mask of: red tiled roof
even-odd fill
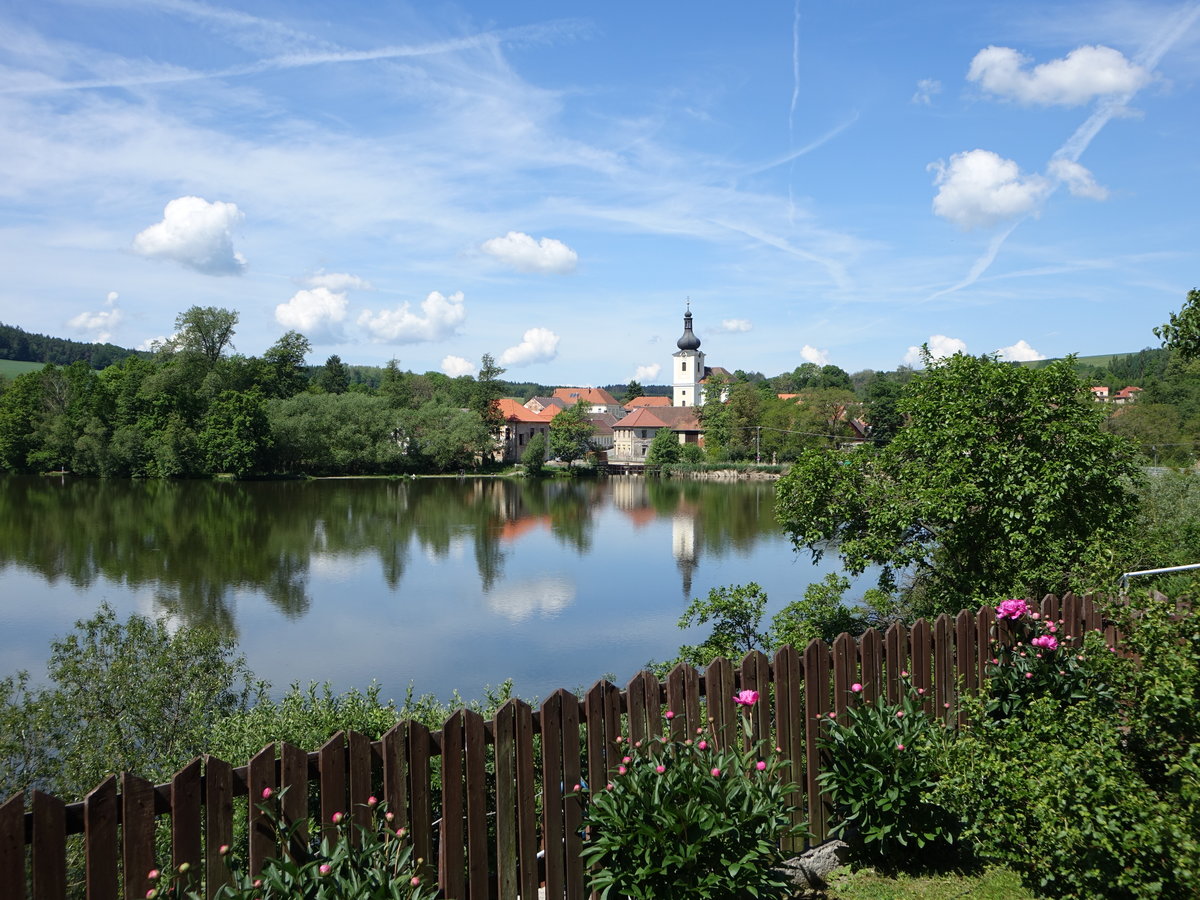
[[[637,408],[652,407],[667,407],[671,405],[671,398],[663,396],[643,396],[634,398],[624,405],[625,410],[631,411]]]
[[[549,409],[539,414],[524,406],[517,400],[510,398],[502,398],[497,401],[497,405],[501,413],[507,421],[530,423],[548,423],[559,410],[555,409],[552,413]]]
[[[593,405],[619,405],[616,400],[607,390],[583,387],[564,387],[555,389],[553,393],[554,398],[561,399],[572,405],[582,400]]]

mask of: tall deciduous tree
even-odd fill
[[[311,342],[302,334],[294,330],[289,330],[276,341],[263,355],[265,373],[263,389],[268,397],[286,399],[306,389],[308,379],[304,368],[306,355],[312,350]]]
[[[918,612],[946,611],[1016,593],[1035,596],[1072,587],[1102,549],[1125,529],[1137,504],[1129,483],[1140,475],[1129,442],[1103,430],[1103,416],[1066,359],[1037,370],[984,357],[954,356],[934,363],[908,385],[898,407],[909,421],[886,446],[847,453],[808,451],[778,485],[776,516],[795,543],[817,553],[834,546],[849,571],[859,573],[872,564],[883,567],[882,586],[889,586],[898,572],[909,575]]]
[[[584,457],[591,449],[591,439],[594,433],[594,427],[588,419],[588,406],[583,400],[578,403],[558,413],[551,422],[549,429],[550,438],[549,443],[550,455],[565,462],[570,466],[575,460]]]
[[[239,317],[236,311],[215,307],[192,306],[177,316],[174,327],[176,332],[170,343],[174,348],[201,354],[212,365],[218,360],[226,347],[233,347],[232,340]]]

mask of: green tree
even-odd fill
[[[315,380],[318,386],[327,393],[340,394],[348,390],[350,382],[349,372],[339,356],[334,354],[327,359],[322,368],[318,373]],[[393,379],[389,374],[388,378],[389,388]]]
[[[311,343],[305,336],[294,330],[290,330],[282,336],[263,354],[264,374],[262,387],[266,397],[287,398],[305,390],[308,380],[305,368],[305,358],[312,349]]]
[[[656,433],[649,446],[645,461],[646,466],[651,467],[666,465],[678,462],[680,457],[680,445],[678,437],[670,428],[660,428]]]
[[[565,462],[570,467],[575,460],[582,458],[592,449],[591,440],[594,433],[594,427],[588,418],[588,405],[582,401],[573,406],[563,410],[556,415],[549,426],[549,445],[550,455]]]
[[[866,419],[871,428],[870,436],[873,443],[880,447],[891,441],[903,424],[903,418],[899,411],[899,402],[904,390],[900,382],[889,378],[875,378],[866,389]]]
[[[850,454],[809,451],[778,484],[776,513],[786,533],[816,555],[833,546],[847,570],[857,575],[870,565],[882,566],[881,587],[891,588],[898,573],[905,573],[917,612],[951,611],[1012,594],[1035,596],[1076,586],[1091,570],[1099,549],[1119,536],[1131,520],[1136,502],[1129,483],[1140,475],[1129,443],[1103,429],[1103,416],[1066,359],[1038,369],[1004,363],[995,358],[957,355],[933,363],[907,386],[899,410],[909,421],[885,448],[863,447]]]
[[[532,436],[522,454],[521,459],[526,475],[537,477],[541,475],[545,466],[547,446],[545,435],[540,432]]]
[[[54,644],[48,665],[49,687],[31,691],[25,673],[0,681],[0,757],[7,764],[0,768],[0,788],[5,795],[25,787],[40,787],[66,799],[81,797],[109,774],[129,771],[156,782],[163,781],[190,759],[205,751],[210,730],[221,717],[249,707],[252,696],[250,675],[232,640],[198,627],[169,628],[166,622],[133,615],[123,624],[106,604],[90,619],[77,622],[74,631]],[[15,772],[8,764],[12,758],[22,760]],[[40,746],[27,744],[32,735]]]
[[[624,399],[626,403],[636,398],[644,396],[644,390],[641,384],[636,380],[631,380],[626,387]]]
[[[169,343],[171,348],[201,354],[210,364],[215,364],[227,346],[233,348],[232,340],[239,317],[236,311],[213,307],[193,306],[178,315],[175,321],[175,334]]]
[[[1200,289],[1193,289],[1189,291],[1183,307],[1178,313],[1171,313],[1168,322],[1153,329],[1155,336],[1161,339],[1163,346],[1177,352],[1186,360],[1200,358]]]
[[[497,365],[494,358],[489,354],[484,354],[481,359],[480,369],[476,377],[472,394],[468,405],[483,421],[490,433],[495,437],[499,435],[500,430],[504,425],[504,417],[500,411],[498,402],[503,395],[503,386],[499,379],[504,374],[505,369]]]
[[[226,391],[209,406],[199,438],[210,471],[241,476],[263,470],[272,440],[264,398],[258,388],[243,392]]]

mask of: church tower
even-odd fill
[[[677,343],[678,351],[673,354],[673,406],[682,407],[703,405],[703,387],[701,383],[705,376],[705,355],[700,350],[701,343],[693,331],[693,320],[689,300],[684,318],[684,331]]]

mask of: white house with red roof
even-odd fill
[[[562,408],[552,405],[541,411],[536,411],[511,398],[502,398],[497,401],[497,406],[505,421],[498,434],[498,444],[493,457],[500,462],[514,462],[520,460],[530,440],[537,434],[542,434],[548,442],[549,423]]]

